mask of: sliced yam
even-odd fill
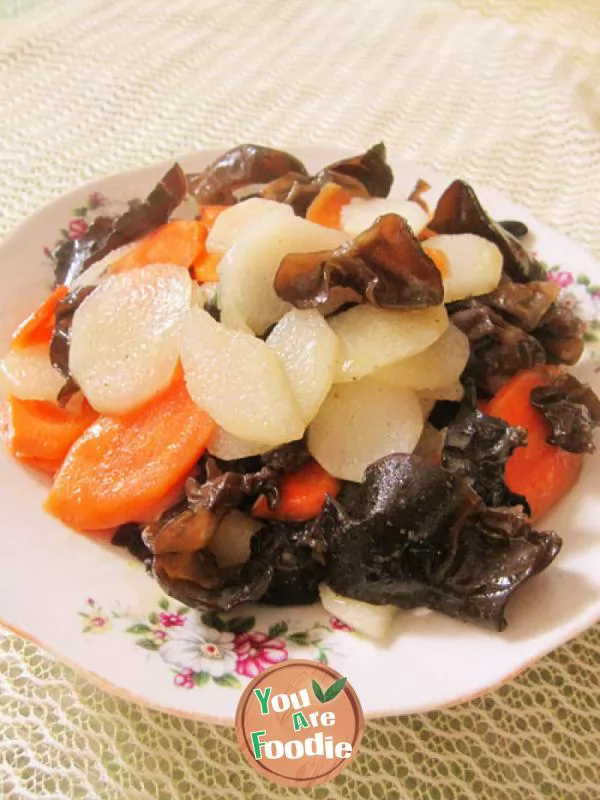
[[[206,252],[202,250],[193,262],[191,267],[194,278],[200,283],[214,283],[218,282],[219,278],[218,268],[221,258],[219,254]]]
[[[449,386],[457,381],[463,372],[469,357],[470,347],[468,337],[455,326],[450,324],[441,336],[429,347],[416,355],[389,365],[377,371],[373,376],[380,381],[417,390],[432,389]]]
[[[349,238],[343,232],[329,229],[292,215],[283,218],[273,213],[241,234],[225,254],[219,266],[221,318],[224,325],[233,329],[251,330],[259,336],[282,317],[292,307],[277,296],[274,287],[274,279],[282,258],[290,253],[302,253],[335,249]]]
[[[111,252],[103,258],[93,264],[81,273],[70,285],[70,290],[73,291],[80,287],[96,285],[110,274],[110,267],[120,261],[124,256],[137,248],[139,243],[135,242],[123,246]]]
[[[447,234],[428,238],[423,244],[423,249],[435,260],[440,260],[440,252],[445,257],[444,266],[441,270],[444,286],[444,302],[447,303],[474,296],[485,294],[497,288],[502,274],[503,258],[499,248],[493,243],[473,234]]]
[[[344,206],[351,202],[352,196],[344,188],[337,184],[328,182],[324,184],[319,193],[308,207],[306,214],[306,219],[317,224],[322,225],[326,227],[338,229],[342,227],[341,222],[341,213]]]
[[[345,480],[360,482],[367,466],[380,458],[393,453],[411,453],[419,440],[423,426],[423,418],[418,397],[414,391],[391,386],[368,378],[351,383],[334,385],[316,417],[308,428],[308,448],[312,456],[333,476]]]
[[[288,475],[282,480],[279,492],[279,498],[274,508],[270,508],[265,496],[261,495],[254,504],[252,511],[253,516],[262,519],[271,519],[286,522],[303,522],[317,517],[322,510],[328,496],[336,497],[341,487],[340,482],[326,471],[321,465],[314,461],[310,461],[296,472]]]
[[[350,203],[341,209],[341,223],[344,230],[354,237],[371,227],[378,217],[388,214],[396,214],[403,217],[416,235],[427,225],[429,217],[426,211],[417,202],[396,198],[353,198]]]
[[[250,198],[224,209],[214,221],[206,242],[206,250],[210,253],[215,253],[221,255],[235,243],[241,235],[269,217],[275,223],[279,220],[285,220],[295,216],[292,207],[286,204],[260,198]]]
[[[72,409],[70,405],[63,409],[50,402],[33,400],[24,400],[10,395],[7,402],[6,444],[11,453],[19,458],[34,459],[45,461],[62,461],[75,441],[97,419],[98,415],[87,402],[81,403],[78,408]]]
[[[426,389],[418,392],[419,400],[424,418],[427,418],[438,401],[443,401],[460,402],[464,396],[464,388],[461,382],[458,380],[449,385],[432,389]]]
[[[170,384],[179,356],[179,341],[186,313],[191,304],[192,282],[187,271],[172,265],[156,264],[110,277],[85,299],[73,316],[69,364],[71,373],[94,408],[105,413],[122,414],[142,405]]]
[[[207,411],[224,430],[238,438],[276,446],[302,437],[305,425],[285,375],[277,357],[263,341],[247,333],[229,330],[217,322],[205,311],[194,307],[189,311],[181,340],[181,358],[189,391],[196,403]]]
[[[171,264],[187,268],[191,265],[200,250],[204,250],[204,244],[208,231],[202,223],[194,220],[176,220],[161,226],[143,239],[120,259],[112,263],[109,269],[110,274],[114,275],[126,272],[130,270],[156,264]]]
[[[250,543],[253,536],[264,524],[241,512],[234,510],[225,516],[217,528],[209,543],[209,550],[215,555],[218,566],[222,568],[238,566],[248,561],[250,557]]]
[[[77,530],[101,530],[133,521],[143,521],[153,514],[163,498],[185,478],[203,453],[207,441],[214,429],[214,421],[193,402],[182,379],[177,377],[169,388],[143,407],[120,417],[102,416],[80,436],[71,448],[56,478],[46,502],[48,511]]]
[[[11,345],[14,350],[42,344],[49,344],[52,336],[54,326],[56,309],[60,301],[65,297],[69,290],[65,285],[57,286],[53,291],[42,303],[14,332],[11,338]]]
[[[57,396],[64,384],[65,380],[61,373],[50,364],[49,344],[41,344],[17,350],[11,350],[0,362],[0,385],[7,393],[22,399],[56,401]]]
[[[207,444],[207,451],[212,455],[217,458],[227,461],[242,459],[264,454],[272,449],[272,445],[244,440],[232,435],[218,425]]]
[[[306,423],[313,419],[331,387],[334,378],[339,344],[337,338],[328,324],[318,311],[293,309],[279,321],[267,339],[267,344],[278,358],[289,383],[303,418]]]
[[[321,584],[319,588],[320,598],[323,606],[327,612],[347,625],[355,631],[375,639],[385,638],[390,632],[394,621],[398,614],[398,608],[391,605],[374,605],[341,595],[325,584]]]
[[[358,305],[330,319],[330,325],[340,342],[336,381],[341,382],[353,381],[375,372],[385,366],[416,355],[431,346],[444,332],[448,326],[448,317],[445,308],[441,306],[412,311],[381,310],[368,305]]]

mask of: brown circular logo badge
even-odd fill
[[[236,731],[239,744],[248,763],[263,776],[279,784],[294,787],[309,787],[331,780],[348,765],[357,753],[364,729],[364,720],[360,701],[345,677],[328,666],[310,660],[291,660],[276,665],[259,674],[246,688],[239,703],[236,716]]]

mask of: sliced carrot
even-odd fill
[[[26,458],[17,456],[18,460],[27,466],[51,476],[57,472],[62,463],[62,459],[50,460],[52,459],[30,458]]]
[[[13,455],[25,459],[36,459],[42,461],[62,461],[72,445],[97,418],[98,414],[85,400],[77,410],[61,408],[47,401],[25,400],[9,395],[7,406],[6,444]]]
[[[182,379],[178,377],[167,390],[141,408],[119,417],[101,416],[73,445],[56,477],[46,502],[46,509],[77,530],[99,530],[115,527],[126,522],[146,520],[162,499],[187,475],[203,452],[207,441],[214,429],[214,421],[193,402]]]
[[[308,208],[306,214],[306,220],[319,224],[326,227],[339,229],[341,226],[341,209],[351,201],[352,197],[344,188],[334,183],[329,182],[324,184],[319,193],[311,203]]]
[[[498,417],[511,424],[527,428],[528,442],[526,446],[517,448],[507,463],[505,476],[507,485],[515,492],[524,495],[530,504],[533,518],[539,517],[547,511],[569,491],[577,480],[583,464],[583,455],[568,452],[547,442],[551,429],[543,415],[531,404],[529,396],[532,389],[548,384],[557,371],[555,367],[541,367],[519,373],[503,386],[501,390],[489,401],[486,411],[488,415]]]
[[[336,496],[340,489],[340,482],[323,469],[317,462],[311,461],[296,472],[285,477],[281,484],[279,501],[274,509],[270,509],[265,496],[259,497],[255,503],[252,512],[255,517],[266,519],[273,519],[290,522],[300,522],[309,520],[318,516],[322,509],[327,495]]]
[[[417,237],[420,241],[424,241],[428,239],[439,235],[438,233],[427,227],[421,230]]]
[[[177,220],[163,225],[141,240],[138,244],[110,266],[109,273],[115,274],[156,263],[166,263],[173,264],[188,268],[196,257],[200,249],[204,250],[204,244],[207,234],[207,227],[197,221],[183,220]]]
[[[192,271],[195,279],[200,283],[211,282],[218,282],[219,279],[218,268],[221,258],[219,254],[204,252],[199,254],[192,264]]]
[[[424,245],[423,249],[432,260],[443,278],[449,274],[449,262],[445,253],[438,249]]]
[[[56,287],[53,291],[31,315],[22,322],[12,335],[11,344],[13,348],[18,349],[39,344],[49,343],[52,336],[55,320],[56,309],[60,301],[68,292],[68,287],[61,285]]]
[[[223,205],[203,205],[199,207],[199,219],[206,227],[210,232],[218,216],[230,206]]]

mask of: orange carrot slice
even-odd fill
[[[425,241],[430,238],[440,235],[438,233],[427,227],[421,230],[417,237],[421,241]]]
[[[551,429],[545,418],[530,402],[529,396],[532,389],[548,384],[557,371],[555,367],[541,367],[517,373],[487,404],[486,413],[527,429],[528,435],[528,445],[517,449],[508,461],[505,474],[507,484],[514,492],[524,495],[530,504],[533,518],[540,517],[569,492],[579,476],[583,463],[583,455],[568,452],[547,442]]]
[[[307,210],[306,215],[307,220],[321,225],[326,227],[339,229],[341,226],[341,209],[351,201],[352,197],[345,189],[334,183],[325,183],[319,193],[311,203]]]
[[[156,263],[167,263],[189,268],[201,248],[203,249],[207,234],[206,226],[196,221],[178,220],[166,224],[160,227],[141,240],[138,244],[110,266],[109,270],[110,274],[115,274]]]
[[[219,282],[218,266],[222,256],[204,251],[197,256],[192,265],[192,270],[195,280],[201,283],[210,282]]]
[[[85,400],[79,409],[61,408],[47,401],[25,400],[10,395],[7,404],[7,421],[5,437],[6,443],[11,453],[19,458],[46,461],[62,461],[72,445],[81,435],[99,416]]]
[[[62,464],[62,460],[58,459],[56,460],[36,458],[26,458],[17,456],[18,460],[28,466],[47,475],[53,476],[58,470]]]
[[[101,416],[73,445],[56,477],[46,502],[46,510],[77,530],[99,530],[115,527],[126,522],[146,520],[162,499],[186,476],[200,457],[215,426],[211,418],[193,402],[182,379],[178,377],[167,390],[141,408],[119,417]]]
[[[218,216],[230,206],[222,205],[203,205],[199,207],[199,218],[209,231],[211,230]]]
[[[311,461],[296,472],[285,477],[281,484],[279,501],[274,509],[269,508],[266,497],[262,496],[258,498],[254,505],[252,512],[253,516],[265,519],[273,519],[290,522],[300,522],[309,520],[318,516],[322,509],[327,495],[336,496],[340,489],[340,482],[326,471],[316,461]]]
[[[31,315],[21,323],[12,335],[11,344],[13,348],[18,349],[39,344],[49,343],[52,336],[55,320],[55,314],[58,303],[68,292],[68,287],[61,285],[56,287],[53,291]]]

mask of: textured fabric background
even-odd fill
[[[462,3],[377,0],[168,0],[50,0],[18,18],[0,21],[0,234],[56,195],[94,176],[181,153],[200,146],[251,140],[267,143],[337,142],[359,148],[383,139],[410,159],[495,185],[600,256],[600,7],[597,0],[587,2],[471,0]],[[525,800],[542,797],[593,800],[600,796],[600,627],[596,627],[499,690],[451,711],[370,723],[360,757],[333,784],[302,793],[307,797],[338,798]],[[0,637],[0,795],[9,798],[98,798],[112,800],[299,796],[264,783],[243,763],[231,731],[173,718],[113,699],[24,641],[4,632]]]

